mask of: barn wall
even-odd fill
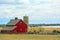
[[[2,29],[2,28],[1,26],[0,29],[0,33]]]
[[[14,32],[19,32],[17,33],[21,32],[19,33],[24,32],[26,33],[27,31],[27,26],[21,19],[15,26],[17,27],[11,31]]]
[[[11,30],[15,28],[17,26],[7,26],[3,27],[3,30]]]

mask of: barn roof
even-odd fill
[[[22,19],[16,19],[18,20],[12,19],[11,18],[10,22],[9,22],[5,25],[14,25],[20,21]]]

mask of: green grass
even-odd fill
[[[60,35],[45,35],[33,34],[0,34],[0,40],[60,40]]]

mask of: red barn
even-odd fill
[[[23,20],[16,18],[11,20],[9,20],[11,21],[7,23],[6,26],[3,27],[3,31],[2,29],[1,32],[6,33],[27,33],[27,25]]]

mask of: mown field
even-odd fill
[[[60,35],[45,35],[33,34],[0,34],[0,40],[60,40]]]

